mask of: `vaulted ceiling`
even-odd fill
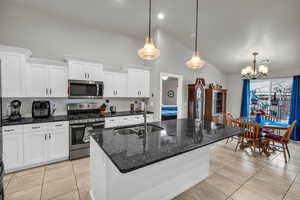
[[[271,61],[269,64],[270,70],[275,70],[300,67],[300,23],[299,0],[253,0],[249,1],[241,0],[200,0],[199,29],[199,50],[202,57],[218,68],[227,73],[238,73],[243,66],[249,65],[252,59],[251,53],[254,51],[260,52],[262,58],[267,58]],[[144,37],[147,27],[147,0],[5,0],[15,2],[51,13],[71,20],[77,23],[82,23],[94,26],[110,31],[114,31],[134,37],[142,39]],[[154,26],[162,29],[189,47],[193,47],[193,41],[195,4],[196,0],[153,0],[153,16]],[[156,18],[157,13],[162,12],[165,14],[165,19],[161,21]]]

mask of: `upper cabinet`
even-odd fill
[[[31,52],[29,50],[18,48],[4,46],[0,46],[0,51],[1,73],[1,82],[2,96],[5,97],[25,97],[26,95],[25,88],[26,76],[24,76],[26,69],[25,71],[26,65],[26,61],[27,57],[31,55]]]
[[[89,62],[80,61],[72,60],[68,60],[69,66],[69,79],[72,80],[79,80],[98,81],[102,81],[102,76],[103,68],[102,64],[95,63]]]
[[[127,74],[125,73],[108,72],[104,72],[103,74],[104,88],[104,97],[128,97],[127,90]]]
[[[128,96],[131,97],[143,97],[147,98],[150,97],[150,72],[145,70],[130,68],[128,70]]]
[[[67,97],[67,68],[66,66],[62,66],[49,64],[43,64],[31,63],[27,65],[27,78],[28,76],[27,85],[27,96],[30,97]]]

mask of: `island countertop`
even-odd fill
[[[148,134],[136,134],[132,133],[126,134],[121,134],[113,128],[96,130],[92,133],[92,137],[119,170],[122,173],[127,173],[145,166],[194,150],[233,136],[241,134],[243,130],[239,128],[227,126],[223,124],[207,121],[197,121],[190,119],[180,119],[176,120],[171,120],[151,123],[147,124],[161,127],[164,129],[151,132],[146,133]]]

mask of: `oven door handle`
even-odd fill
[[[71,125],[71,128],[85,128],[85,125]]]
[[[99,126],[103,126],[104,128],[105,123],[95,123],[91,125],[94,127]]]

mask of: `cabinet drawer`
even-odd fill
[[[23,125],[19,125],[17,126],[7,126],[3,127],[3,135],[9,135],[13,134],[22,133],[23,131]]]
[[[24,132],[40,131],[46,131],[48,129],[48,125],[47,123],[37,124],[39,123],[35,124],[24,125]]]
[[[69,122],[67,121],[62,121],[60,122],[55,122],[49,123],[49,127],[52,129],[68,129],[69,127]]]

